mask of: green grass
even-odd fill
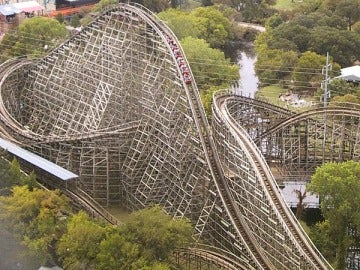
[[[259,89],[256,93],[256,98],[258,98],[264,101],[277,105],[277,106],[286,108],[295,111],[299,112],[302,111],[307,110],[311,107],[306,106],[302,107],[297,107],[289,105],[285,102],[280,100],[279,97],[282,94],[286,94],[289,90],[278,85],[271,85],[269,86],[263,87]],[[307,102],[316,103],[317,101],[314,97],[310,96],[308,97],[300,97],[303,99],[307,101]]]
[[[282,107],[286,105],[286,103],[279,100],[280,93],[281,94],[282,94],[286,93],[287,89],[285,89],[277,85],[271,85],[269,86],[263,87],[259,89],[256,93],[256,97],[262,99],[266,101],[277,105]]]
[[[277,0],[275,5],[274,8],[280,10],[290,10],[296,7],[300,3],[299,0],[293,0],[293,3],[292,0]]]
[[[122,223],[127,223],[127,222],[129,219],[131,212],[124,209],[121,205],[113,206],[105,209],[107,210],[107,211]]]

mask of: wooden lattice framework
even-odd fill
[[[0,68],[1,82],[0,120],[3,124],[0,133],[5,137],[72,171],[80,176],[77,184],[79,188],[104,206],[121,204],[133,210],[156,203],[162,205],[167,213],[175,217],[187,217],[193,222],[195,229],[194,238],[216,247],[216,252],[226,254],[221,257],[197,251],[188,253],[191,258],[221,258],[216,262],[226,261],[227,269],[232,269],[231,262],[245,269],[326,269],[331,268],[312,245],[278,195],[279,191],[269,169],[254,145],[249,148],[247,133],[236,124],[241,118],[249,119],[255,108],[252,101],[238,113],[232,113],[231,99],[222,105],[221,97],[214,105],[214,120],[211,128],[205,116],[196,85],[179,42],[166,25],[149,12],[139,5],[122,3],[104,12],[82,30],[41,59],[30,61],[18,58],[5,63]],[[270,129],[266,126],[269,121],[279,123],[290,115],[287,111],[272,107],[273,114],[261,114],[262,122],[253,122],[247,128],[248,134],[262,134]]]
[[[360,127],[359,123],[360,109],[356,104],[334,103],[324,108],[321,104],[314,106],[303,112],[295,113],[283,108],[268,104],[258,100],[249,99],[245,97],[234,97],[228,104],[228,109],[234,120],[242,126],[256,143],[269,164],[273,165],[276,171],[280,172],[277,179],[279,182],[284,181],[309,181],[316,168],[326,162],[340,162],[350,160],[360,161],[359,151],[360,153]]]

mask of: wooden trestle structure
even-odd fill
[[[178,259],[196,260],[198,266],[213,262],[222,269],[331,269],[302,230],[280,195],[279,189],[264,156],[289,172],[308,170],[324,161],[359,158],[359,112],[325,109],[296,116],[286,110],[226,93],[214,98],[212,125],[207,121],[189,65],[178,41],[169,28],[141,5],[122,3],[111,9],[106,10],[75,35],[41,59],[29,60],[19,58],[3,63],[0,67],[0,115],[2,136],[79,175],[76,186],[102,206],[124,205],[130,209],[138,209],[155,203],[162,205],[167,213],[175,217],[187,217],[194,223],[194,239],[212,246],[214,250],[196,248],[178,253]]]

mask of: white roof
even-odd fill
[[[13,3],[12,6],[13,6],[21,11],[26,12],[30,12],[43,10],[44,9],[38,2],[34,1],[25,1],[27,2],[23,2]]]
[[[341,69],[341,75],[336,77],[337,78],[338,78],[350,81],[355,81],[360,82],[360,66],[356,65],[358,66],[354,66]]]
[[[27,150],[23,149],[16,145],[10,142],[0,138],[0,147],[12,154],[26,161],[47,172],[52,175],[53,175],[62,180],[70,180],[79,176],[59,166],[54,163],[43,158]]]

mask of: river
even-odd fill
[[[243,44],[238,51],[237,56],[237,62],[240,68],[239,71],[240,75],[240,79],[236,88],[236,94],[254,98],[255,92],[257,91],[258,87],[259,80],[255,73],[255,65],[257,58],[252,44]]]
[[[2,228],[2,224],[0,224],[0,269],[9,270],[15,269],[30,270],[38,269],[39,265],[38,260],[23,255],[25,248],[8,232]],[[240,79],[238,82],[238,86],[236,89],[236,94],[253,97],[258,88],[258,84],[259,80],[255,74],[255,64],[257,59],[253,47],[252,43],[243,43],[237,51],[234,57],[239,66]]]

